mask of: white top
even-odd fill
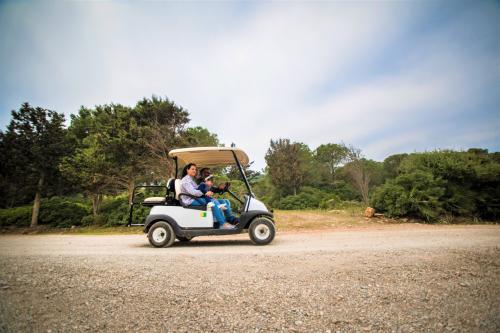
[[[235,153],[237,158],[242,166],[247,166],[249,163],[249,159],[246,153],[242,149],[233,147],[196,147],[192,148],[184,148],[171,150],[169,153],[169,157],[177,157],[179,166],[194,162],[197,166],[204,167],[208,167],[229,165],[236,164],[234,159],[233,152]]]
[[[197,188],[198,186],[192,177],[188,175],[185,175],[181,180],[181,193],[184,193],[192,195],[198,197],[200,197],[204,194],[199,190]],[[190,205],[194,200],[193,198],[186,196],[180,196],[179,198],[183,203],[185,205]]]

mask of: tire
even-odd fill
[[[148,234],[148,238],[151,245],[158,248],[161,247],[167,247],[171,246],[174,242],[176,237],[172,227],[169,223],[163,221],[159,221],[154,223],[149,230]]]
[[[177,236],[177,239],[181,242],[188,242],[192,240],[192,237],[187,237]]]
[[[275,236],[275,226],[272,220],[268,218],[264,217],[256,217],[251,223],[249,229],[249,235],[252,242],[256,245],[266,245],[272,242]]]

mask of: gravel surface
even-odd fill
[[[172,248],[152,249],[144,235],[92,236],[40,235],[36,236],[18,235],[0,236],[0,331],[17,332],[143,331],[148,332],[233,332],[286,331],[315,332],[365,332],[369,331],[420,332],[428,331],[500,332],[500,226],[445,226],[397,225],[361,229],[298,233],[279,233],[272,244],[262,247],[252,246],[246,235],[197,238],[188,244],[175,243]]]

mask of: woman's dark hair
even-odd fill
[[[182,174],[182,178],[184,178],[187,174],[187,170],[189,170],[192,166],[196,166],[196,164],[192,163],[188,163],[183,169]]]

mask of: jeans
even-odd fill
[[[212,208],[212,211],[216,221],[220,224],[218,225],[221,226],[225,223],[225,219],[224,214],[220,208],[218,207],[217,200],[213,199],[215,204]],[[203,198],[197,198],[189,205],[192,206],[199,206],[207,204],[207,203],[211,201]]]
[[[227,199],[213,199],[215,204],[226,204],[226,210],[223,210],[226,220],[232,223],[234,221],[235,217],[232,213],[230,201]]]

